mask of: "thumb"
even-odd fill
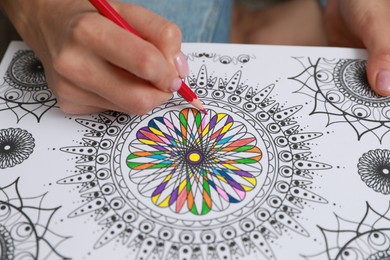
[[[379,42],[375,42],[375,44],[367,48],[369,53],[368,59],[367,70],[367,76],[369,83],[374,91],[378,94],[382,96],[390,96],[390,37],[388,37],[386,46],[383,41],[383,43]]]
[[[348,17],[350,27],[354,23],[354,32],[363,43],[368,51],[367,78],[370,85],[377,94],[383,96],[390,96],[390,30],[387,29],[390,24],[390,18],[389,14],[390,10],[390,2],[386,0],[367,1],[361,0],[349,1],[343,1],[345,2],[353,3],[349,11],[356,12]],[[348,8],[344,8],[345,12]]]

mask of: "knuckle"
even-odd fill
[[[70,79],[78,82],[83,80],[86,74],[88,75],[86,68],[82,59],[80,59],[80,53],[75,50],[70,49],[72,48],[68,48],[61,51],[53,60],[52,66],[55,72],[65,78]]]
[[[73,39],[79,40],[87,38],[86,36],[89,36],[92,27],[91,26],[91,22],[89,16],[85,15],[79,15],[72,19],[72,21],[70,23],[70,32],[72,33]]]
[[[75,109],[74,105],[64,99],[60,98],[58,98],[57,101],[61,111],[66,114],[77,114],[78,111]]]
[[[143,97],[138,97],[135,101],[134,100],[132,112],[138,115],[143,115],[147,113],[154,108],[155,105],[152,99],[153,98]]]
[[[162,28],[159,35],[163,42],[167,43],[172,44],[172,42],[176,42],[180,43],[181,42],[182,34],[180,28],[175,24],[171,22],[167,21],[162,25]]]
[[[153,81],[154,79],[154,75],[155,75],[154,71],[160,67],[160,60],[158,55],[154,52],[151,52],[145,51],[142,53],[142,57],[138,62],[137,66],[142,77],[145,79]]]
[[[56,84],[55,88],[56,96],[57,100],[59,100],[61,104],[61,102],[65,102],[65,100],[72,100],[75,96],[75,94],[73,90],[65,84]]]
[[[92,14],[88,13],[90,14],[85,14],[77,16],[70,22],[71,41],[81,44],[85,46],[89,46],[96,43],[100,41],[98,40],[104,39],[106,31],[99,26],[100,18],[99,14]]]
[[[53,67],[54,71],[60,75],[65,77],[71,73],[67,72],[69,71],[69,67],[68,64],[65,59],[64,59],[61,54],[61,57],[59,57],[54,60],[53,61]]]
[[[96,108],[83,105],[75,104],[71,102],[69,102],[63,99],[59,99],[58,102],[60,109],[63,113],[71,115],[82,115],[99,112],[103,111],[105,109]]]
[[[72,75],[73,67],[75,63],[74,62],[74,57],[73,59],[74,54],[70,50],[66,49],[62,50],[61,50],[59,54],[53,59],[53,68],[59,75],[64,76]]]
[[[140,97],[136,97],[132,103],[131,112],[131,113],[139,115],[143,115],[148,113],[154,109],[157,106],[169,100],[172,96],[171,94],[166,93],[156,92],[155,95],[152,94]]]
[[[63,75],[64,70],[66,70],[67,66],[64,54],[62,52],[59,54],[53,59],[52,66],[55,72],[61,75]]]
[[[390,62],[390,47],[384,47],[380,49],[377,54],[378,54],[378,56],[382,61],[386,62]]]

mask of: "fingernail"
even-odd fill
[[[187,60],[185,55],[181,52],[180,52],[176,55],[175,60],[175,64],[176,68],[178,71],[180,77],[183,78],[188,76],[189,74],[189,68]]]
[[[379,72],[377,76],[376,87],[379,93],[383,94],[387,93],[388,96],[390,93],[390,71],[386,70],[383,70]]]
[[[172,92],[175,92],[179,90],[182,84],[182,80],[180,78],[176,78],[172,83],[170,89],[168,89]]]

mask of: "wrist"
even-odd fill
[[[34,34],[31,19],[39,20],[36,18],[39,17],[40,12],[40,8],[42,0],[27,1],[19,0],[2,0],[0,3],[0,8],[7,17],[21,37],[24,38],[29,34]]]

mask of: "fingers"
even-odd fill
[[[180,51],[181,43],[181,32],[177,25],[162,17],[142,7],[135,5],[127,4],[115,3],[115,7],[116,7],[118,11],[141,36],[145,40],[152,43],[157,47],[163,52],[168,55],[174,55]]]
[[[176,25],[144,9],[131,4],[111,2],[121,14],[142,35],[142,39],[127,31],[101,15],[87,2],[77,2],[66,0],[61,4],[63,12],[51,12],[58,9],[57,5],[50,2],[44,9],[40,19],[29,20],[34,35],[27,35],[26,40],[42,61],[49,86],[53,91],[62,109],[67,113],[75,114],[96,112],[109,109],[134,114],[144,114],[169,99],[174,91],[180,88],[182,81],[175,63],[182,67],[186,64],[185,56],[180,53],[181,38],[180,31]]]
[[[97,56],[94,56],[93,52],[85,51],[83,57],[80,57],[78,49],[73,49],[67,52],[64,59],[70,59],[61,62],[57,62],[55,66],[55,72],[58,76],[51,80],[52,84],[51,87],[56,89],[56,96],[60,103],[61,108],[66,112],[75,113],[69,106],[71,104],[84,104],[85,106],[96,107],[124,112],[132,114],[145,114],[153,108],[168,100],[171,96],[171,94],[158,89],[148,82],[140,79],[133,75],[111,64]]]
[[[74,41],[83,44],[86,49],[89,49],[102,58],[138,77],[148,81],[157,87],[167,92],[172,92],[177,91],[180,87],[181,82],[174,67],[169,63],[160,50],[150,43],[125,30],[107,19],[96,13],[82,16],[75,20],[73,24]]]
[[[58,103],[62,111],[67,114],[85,114],[101,112],[107,110],[112,110],[122,112],[126,112],[126,111],[107,100],[95,94],[81,89],[77,87],[73,84],[63,79],[51,84],[52,89],[56,97]]]
[[[115,3],[115,6],[120,14],[129,22],[142,37],[144,39],[152,44],[160,50],[171,65],[175,67],[180,77],[186,77],[189,73],[188,63],[184,55],[181,51],[181,39],[182,37],[180,28],[175,24],[164,18],[155,14],[144,8],[139,6],[129,4]]]
[[[390,20],[388,14],[390,11],[390,6],[387,2],[384,7],[387,13],[381,12],[382,14],[377,15],[373,22],[369,22],[373,24],[369,30],[367,27],[368,35],[364,37],[364,42],[367,48],[369,55],[368,61],[367,70],[368,79],[374,91],[380,95],[385,96],[390,96],[390,31],[386,30],[386,29],[390,23]]]
[[[368,80],[374,91],[378,94],[382,96],[390,96],[390,36],[387,40],[389,44],[385,45],[379,42],[377,42],[373,45],[368,48],[369,55],[367,67],[367,74]]]
[[[383,96],[390,96],[390,31],[387,29],[390,24],[390,18],[389,14],[390,10],[390,2],[386,0],[367,1],[363,0],[359,0],[351,1],[347,0],[342,2],[342,10],[347,20],[350,28],[354,28],[354,32],[363,43],[367,49],[369,54],[367,69],[367,74],[368,80],[371,86],[376,93]]]
[[[54,83],[49,83],[57,99],[59,105],[62,111],[67,114],[84,114],[93,113],[110,110],[127,113],[128,114],[137,114],[141,115],[146,113],[158,105],[166,101],[170,98],[169,96],[164,99],[160,93],[156,94],[161,98],[156,99],[150,95],[145,95],[144,91],[136,88],[131,88],[134,92],[134,98],[123,99],[124,104],[118,105],[113,103],[107,98],[80,88],[72,82],[68,82],[64,79],[61,80]],[[108,87],[107,90],[108,93],[116,93],[112,89]],[[109,99],[116,94],[112,95],[107,95]],[[152,91],[157,89],[151,87]],[[149,99],[146,102],[145,99]]]

